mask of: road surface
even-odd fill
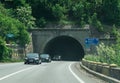
[[[32,64],[26,65],[25,66],[23,62],[19,63],[0,64],[0,83],[108,83],[106,82],[105,82],[97,78],[92,75],[89,74],[82,69],[80,67],[79,62],[62,61],[53,61],[50,63],[43,63],[39,65],[34,65]]]

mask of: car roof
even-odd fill
[[[43,55],[50,55],[48,54],[40,54]]]
[[[26,53],[29,54],[39,54],[37,53]]]

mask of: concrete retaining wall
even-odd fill
[[[10,55],[12,56],[10,58],[13,60],[23,60],[25,56],[26,53],[33,52],[33,51],[32,47],[33,49],[32,44],[31,42],[29,45],[28,44],[24,50],[24,48],[19,46],[19,45],[12,44],[10,45],[11,44],[6,44],[6,46],[12,49],[12,51]]]

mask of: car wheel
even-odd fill
[[[48,61],[51,62],[51,60]]]
[[[36,62],[36,64],[39,64],[39,62]]]
[[[24,62],[24,64],[27,64],[27,62]]]

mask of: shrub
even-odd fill
[[[116,54],[115,56],[116,52],[115,51],[112,47],[108,46],[104,46],[106,45],[103,43],[101,43],[101,45],[100,43],[98,47],[97,45],[97,52],[98,56],[102,57],[100,59],[101,63],[102,62],[112,63],[115,59]]]
[[[41,28],[41,27],[45,27],[46,23],[47,23],[45,19],[43,18],[45,17],[42,17],[36,21],[36,25]]]
[[[10,48],[6,47],[5,42],[0,36],[0,61],[5,60],[7,60],[11,58],[11,55],[10,54],[12,50]]]
[[[103,43],[100,43],[102,44],[98,44],[100,45],[96,47],[97,49],[97,55],[86,55],[84,58],[91,61],[104,62],[102,63],[114,64],[112,63],[119,65],[120,65],[120,51],[118,54],[117,52],[112,46],[108,46]]]
[[[96,55],[89,55],[91,54],[87,55],[83,58],[85,58],[87,60],[99,62],[100,61],[100,57]]]

